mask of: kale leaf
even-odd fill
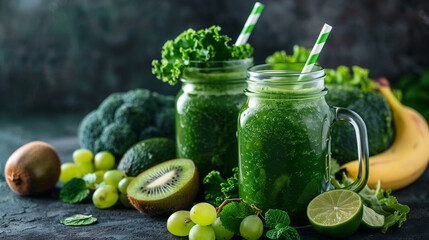
[[[211,61],[219,61],[245,59],[250,57],[254,49],[248,44],[238,45],[240,46],[233,45],[229,46],[228,42],[232,39],[227,36],[218,34],[221,28],[217,26],[213,26],[209,28],[196,31],[192,29],[188,29],[172,40],[167,41],[163,47],[161,60],[153,60],[152,65],[153,66],[152,71],[156,76],[159,79],[172,85],[175,85],[178,81],[185,67],[192,61],[206,62]]]
[[[232,171],[234,172],[233,176],[225,180],[218,171],[212,171],[204,177],[203,182],[205,186],[205,200],[210,203],[218,207],[224,200],[232,198],[238,198],[238,179],[239,177],[238,168],[233,168]]]

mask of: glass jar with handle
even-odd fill
[[[310,73],[300,74],[304,64],[285,63],[260,65],[250,68],[248,72],[247,88],[244,93],[249,97],[239,112],[238,129],[239,161],[239,196],[249,203],[253,204],[265,211],[269,209],[281,209],[287,211],[293,224],[307,224],[306,209],[309,202],[316,196],[322,192],[333,188],[330,182],[330,129],[336,121],[348,121],[355,129],[359,154],[360,172],[357,180],[345,188],[358,192],[365,186],[368,175],[368,147],[365,123],[357,114],[348,109],[328,106],[324,97],[327,91],[324,85],[325,72],[322,67],[316,65]]]

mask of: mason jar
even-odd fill
[[[201,180],[210,170],[219,170],[224,177],[232,175],[231,169],[238,166],[238,154],[236,133],[237,129],[237,117],[239,110],[246,100],[244,93],[246,85],[246,78],[247,70],[253,63],[252,59],[204,62],[192,62],[185,68],[181,79],[182,87],[176,98],[176,140],[177,152],[179,157],[192,159],[195,163],[199,172]]]
[[[246,93],[248,99],[239,112],[238,134],[239,148],[239,196],[250,204],[254,204],[259,208],[265,211],[269,209],[281,209],[286,211],[289,215],[293,224],[307,224],[306,207],[312,199],[322,192],[334,188],[330,184],[330,128],[336,121],[349,121],[355,129],[358,146],[360,169],[364,169],[364,177],[360,172],[358,180],[346,188],[356,191],[360,190],[366,185],[368,169],[368,147],[365,123],[357,114],[348,109],[329,106],[325,100],[327,90],[324,86],[325,73],[322,67],[316,65],[310,73],[300,74],[304,64],[268,64],[255,66],[249,69]]]

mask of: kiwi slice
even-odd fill
[[[174,159],[159,164],[139,174],[129,185],[127,189],[128,198],[133,206],[141,212],[148,215],[158,215],[170,213],[188,207],[197,194],[199,182],[197,169],[193,161],[189,159]]]

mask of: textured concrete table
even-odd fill
[[[82,114],[69,115],[12,117],[0,116],[0,239],[134,239],[178,239],[167,232],[165,225],[166,217],[152,218],[141,214],[136,210],[123,208],[119,206],[105,210],[101,210],[94,207],[90,199],[78,204],[69,204],[59,201],[59,182],[56,188],[47,194],[35,197],[21,197],[10,190],[4,179],[4,165],[10,154],[16,149],[29,141],[40,140],[48,142],[56,148],[63,162],[72,161],[72,152],[79,147],[76,135],[76,130]],[[400,229],[395,227],[390,229],[385,236],[377,231],[373,232],[359,232],[349,238],[358,240],[369,239],[429,239],[429,178],[429,170],[426,170],[423,176],[416,182],[407,188],[394,193],[400,202],[409,205],[411,209],[406,222]],[[65,226],[59,223],[60,219],[73,215],[74,214],[91,214],[99,219],[95,225],[77,227]],[[324,239],[310,227],[306,227],[298,229],[302,239]]]

